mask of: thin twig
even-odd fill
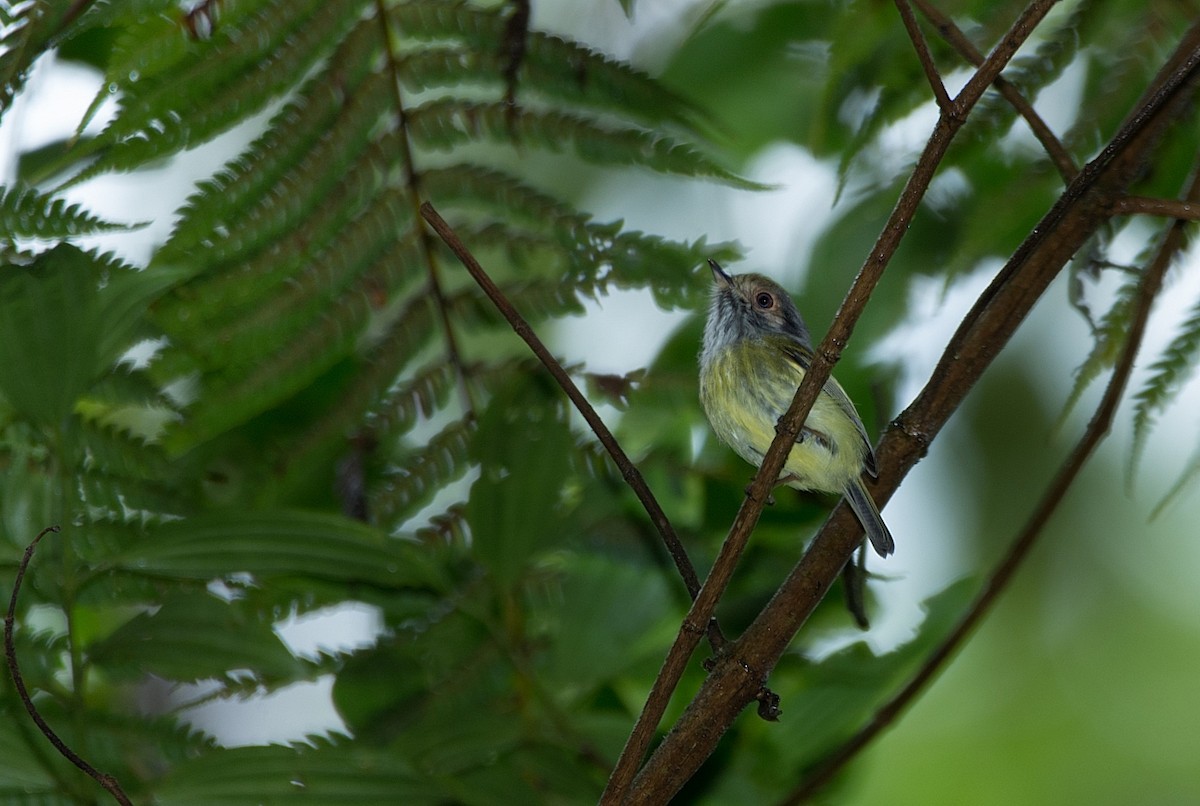
[[[884,229],[847,294],[830,329],[816,351],[812,362],[786,413],[778,422],[776,438],[766,453],[712,569],[678,633],[600,800],[605,804],[623,804],[668,703],[699,640],[698,627],[710,618],[730,578],[796,437],[891,258],[910,225],[921,200],[953,138],[989,83],[978,80],[981,75],[995,77],[1057,0],[1034,0],[939,120]],[[742,678],[756,691],[761,691],[768,669],[745,667]]]
[[[992,85],[1026,122],[1034,136],[1041,144],[1064,180],[1069,182],[1078,171],[1075,161],[1062,143],[1016,86],[1000,75]],[[944,40],[971,64],[977,67],[985,61],[983,55],[949,17],[927,0],[913,0],[917,8],[936,28]]]
[[[460,401],[466,415],[473,416],[477,408],[467,376],[467,372],[449,314],[447,299],[440,278],[436,256],[429,240],[428,233],[420,226],[421,178],[417,170],[408,135],[408,115],[401,90],[401,72],[399,60],[394,50],[385,0],[375,0],[376,16],[380,22],[388,65],[392,78],[393,100],[397,111],[401,135],[399,142],[408,200],[417,234],[418,248],[427,270],[430,291],[446,347],[447,359],[454,368]]]
[[[1200,203],[1195,199],[1180,200],[1176,199],[1156,198],[1132,195],[1119,198],[1115,201],[1112,210],[1113,215],[1146,215],[1193,221],[1200,220]]]
[[[828,784],[836,774],[868,744],[890,726],[909,704],[925,689],[997,601],[1043,532],[1045,525],[1088,460],[1109,432],[1140,348],[1152,306],[1162,288],[1163,279],[1174,258],[1185,245],[1185,221],[1177,220],[1168,230],[1154,258],[1143,273],[1128,334],[1106,390],[1082,437],[1062,465],[1027,522],[958,623],[928,657],[914,676],[886,703],[878,709],[867,724],[829,756],[815,772],[780,802],[780,806],[792,806],[805,802]],[[1200,203],[1200,170],[1194,170],[1187,199]]]
[[[454,253],[495,306],[550,373],[592,429],[645,509],[661,536],[692,598],[697,596],[700,586],[696,571],[674,529],[638,470],[566,371],[487,274],[454,231],[428,201],[420,206],[421,215]],[[714,619],[709,621],[701,632],[707,632],[714,651],[718,651],[727,643]]]
[[[919,60],[934,94],[938,107],[943,112],[949,112],[952,103],[941,76],[935,64],[927,42],[913,13],[909,0],[895,0],[901,19],[916,51]]]
[[[60,532],[59,526],[51,526],[42,530],[26,548],[13,582],[13,589],[4,623],[4,637],[5,653],[11,676],[19,697],[29,715],[42,733],[58,752],[74,765],[95,780],[123,806],[132,806],[131,802],[120,786],[115,777],[97,770],[71,749],[54,731],[43,718],[30,697],[19,668],[14,641],[15,613],[21,586],[37,545],[46,534]]]

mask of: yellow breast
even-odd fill
[[[780,351],[764,341],[749,339],[734,343],[719,352],[700,371],[700,394],[702,405],[716,434],[746,461],[757,467],[774,438],[777,420],[787,410],[805,371]],[[805,428],[817,433],[805,435],[791,450],[780,477],[797,489],[841,492],[849,481],[860,473],[867,448],[853,421],[824,390],[819,396],[805,422]]]

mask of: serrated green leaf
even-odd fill
[[[661,172],[716,180],[741,188],[762,190],[765,186],[745,179],[722,167],[689,144],[658,132],[603,124],[585,117],[563,112],[510,107],[503,103],[469,103],[457,100],[442,100],[427,103],[411,111],[409,132],[416,142],[425,147],[446,150],[478,141],[535,145],[555,151],[562,151],[565,144],[572,144],[577,154],[586,161],[602,164],[637,165]]]
[[[145,538],[105,560],[105,566],[143,574],[180,579],[206,579],[245,572],[257,576],[299,576],[352,584],[356,583],[390,589],[435,587],[440,584],[439,574],[417,546],[387,537],[378,530],[339,515],[292,510],[256,512],[215,512],[151,528]]]
[[[144,223],[124,224],[107,221],[83,209],[81,205],[68,203],[65,199],[27,187],[0,187],[0,239],[26,238],[59,239],[99,232],[130,230],[145,226]]]
[[[174,681],[193,682],[209,677],[219,678],[235,671],[248,670],[264,680],[288,680],[303,675],[304,665],[294,657],[268,623],[251,617],[235,602],[223,601],[207,593],[181,593],[166,599],[156,611],[136,616],[98,643],[88,648],[88,659],[111,673],[139,677],[149,673]]]

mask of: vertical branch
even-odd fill
[[[47,533],[59,533],[59,526],[51,526],[42,530],[26,548],[14,579],[12,592],[4,623],[4,640],[5,654],[14,686],[22,703],[37,727],[58,752],[74,765],[99,783],[121,806],[133,806],[115,777],[97,770],[71,749],[53,730],[38,711],[29,694],[20,671],[15,648],[14,633],[15,613],[21,586],[37,545]]]
[[[393,46],[386,0],[375,0],[376,16],[380,23],[384,49],[392,79],[392,86],[399,127],[402,135],[399,139],[406,188],[419,249],[427,270],[430,291],[446,347],[447,359],[454,368],[462,407],[467,416],[472,416],[477,412],[478,406],[467,378],[467,372],[449,314],[448,304],[439,273],[437,259],[433,251],[430,236],[421,223],[420,207],[421,203],[420,176],[417,171],[408,134],[408,117],[401,89],[401,67]]]

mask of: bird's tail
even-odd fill
[[[861,524],[875,551],[883,558],[894,552],[894,541],[888,528],[883,521],[874,500],[866,489],[860,477],[855,476],[845,489],[844,495]]]

